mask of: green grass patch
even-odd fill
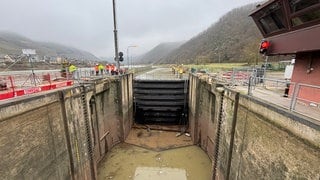
[[[198,65],[194,64],[184,65],[184,67],[188,67],[189,69],[194,68],[198,70],[205,70],[209,72],[214,72],[225,71],[232,70],[234,68],[238,69],[239,68],[243,68],[248,67],[247,63],[213,63],[211,64],[204,64]]]

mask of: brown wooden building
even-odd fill
[[[279,55],[291,55],[295,56],[295,64],[291,81],[290,94],[294,92],[297,94],[299,99],[306,102],[316,104],[320,107],[320,38],[320,0],[271,0],[261,5],[257,6],[257,9],[252,13],[250,15],[253,19],[264,37],[270,44],[264,52],[266,56]]]

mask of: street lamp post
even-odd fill
[[[131,45],[127,47],[127,58],[128,70],[129,68],[129,59],[130,61],[129,54],[129,48],[133,47],[137,47],[137,45]]]

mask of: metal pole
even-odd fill
[[[265,88],[266,71],[267,69],[268,56],[266,56],[265,61],[265,65],[263,71],[263,85]]]
[[[117,70],[119,71],[120,69],[119,57],[118,50],[118,43],[117,30],[116,15],[116,7],[115,0],[113,0],[113,11],[114,27],[114,35],[115,51],[115,58]]]
[[[34,71],[34,65],[33,67],[32,57],[31,59],[30,55],[28,55],[29,62],[31,65],[31,72],[32,70],[31,78],[30,79],[32,84],[34,84],[34,86],[37,86],[36,79]]]
[[[247,94],[250,95],[252,95],[251,90],[251,80],[252,82],[251,78],[252,80],[252,76],[249,77],[248,86],[248,90]]]
[[[292,111],[296,110],[295,109],[296,104],[300,88],[300,84],[299,83],[295,83],[294,90],[292,94],[293,95],[291,99],[290,106],[289,110]]]

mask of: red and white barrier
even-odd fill
[[[11,88],[15,86],[12,85],[9,92],[7,89],[5,92],[0,92],[0,100],[4,100],[19,96],[21,96],[31,94],[55,89],[73,85],[73,81],[69,80],[70,81],[57,82],[57,83],[42,85],[37,86],[33,87],[28,87],[21,89],[20,89]]]

